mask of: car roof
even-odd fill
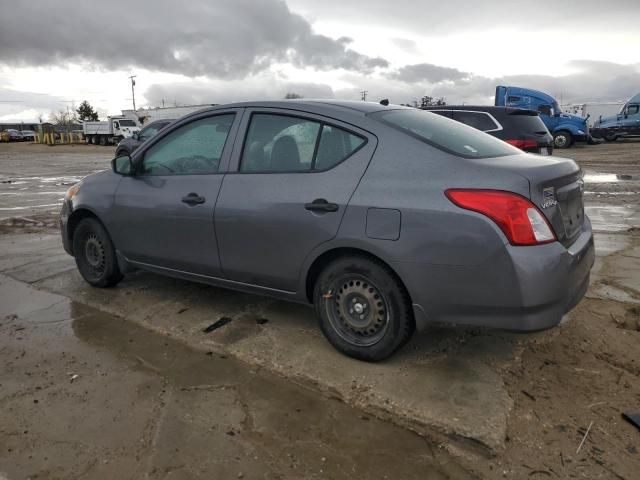
[[[385,106],[379,103],[372,102],[354,101],[330,99],[288,99],[286,100],[276,100],[250,101],[218,105],[207,109],[198,110],[198,114],[207,111],[212,111],[229,108],[249,108],[253,107],[258,108],[262,107],[303,110],[308,109],[341,112],[350,111],[351,113],[358,112],[364,114],[385,110],[400,109],[407,109],[411,108],[398,105],[391,105]]]

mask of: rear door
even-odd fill
[[[223,273],[227,279],[287,291],[295,291],[303,261],[316,246],[333,238],[336,234],[347,205],[375,150],[376,140],[374,136],[350,125],[318,116],[277,109],[252,109],[244,115],[241,130],[244,138],[239,137],[228,174],[225,176],[215,210],[215,224]]]
[[[148,148],[136,155],[136,163],[143,157],[137,175],[122,178],[115,195],[112,231],[117,248],[131,261],[173,270],[212,276],[220,276],[220,266],[213,219],[215,204],[230,155],[235,133],[237,129],[239,112],[232,110],[193,118],[173,129],[165,135],[160,134]]]

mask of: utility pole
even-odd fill
[[[361,94],[361,99],[362,101],[366,101],[366,96],[367,98],[368,91],[364,90],[360,92]]]
[[[135,82],[134,77],[135,79],[136,75],[133,75],[129,77],[131,81],[132,94],[133,108],[134,112],[136,111],[135,98],[135,91],[134,86],[135,88]]]

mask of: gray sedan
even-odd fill
[[[398,106],[356,102],[302,100],[235,104],[206,109],[180,119],[143,144],[133,155],[114,158],[111,170],[90,175],[67,191],[61,214],[62,240],[86,281],[96,287],[113,287],[129,270],[138,269],[313,305],[322,331],[334,347],[350,356],[371,361],[387,358],[409,340],[415,331],[437,321],[529,331],[552,327],[585,295],[594,258],[594,248],[590,222],[583,210],[581,171],[572,160],[530,155],[476,129],[428,112]]]

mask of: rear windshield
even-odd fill
[[[369,116],[443,151],[465,158],[485,158],[521,154],[522,151],[508,144],[474,128],[436,114],[420,110],[408,110],[399,110],[381,111],[369,114]]]
[[[542,120],[537,114],[533,115],[529,114],[514,113],[510,113],[507,118],[508,118],[509,126],[516,131],[523,133],[538,133],[540,134],[547,133],[547,129]]]

